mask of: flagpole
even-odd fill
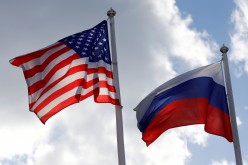
[[[233,141],[234,149],[235,153],[236,165],[242,165],[242,158],[240,146],[238,131],[236,119],[235,109],[233,95],[231,81],[229,69],[229,67],[227,53],[229,49],[223,43],[223,45],[220,49],[220,50],[222,53],[224,69],[224,73],[225,77],[227,92],[227,97],[229,106],[231,122],[233,135]]]
[[[116,12],[111,8],[107,13],[108,16],[110,20],[110,28],[111,42],[112,58],[113,70],[114,80],[114,84],[116,88],[116,94],[117,98],[119,98],[121,104],[120,90],[119,85],[118,69],[117,62],[117,57],[116,44],[115,37],[114,18]],[[116,123],[117,137],[117,141],[118,157],[119,165],[125,165],[125,156],[124,139],[123,130],[122,111],[122,106],[115,105],[116,115]]]

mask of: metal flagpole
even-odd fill
[[[233,135],[233,141],[234,149],[235,153],[236,165],[242,165],[242,159],[240,145],[238,132],[236,118],[234,102],[232,88],[230,76],[228,61],[227,53],[228,51],[228,47],[226,47],[223,43],[223,45],[220,49],[220,50],[222,53],[224,69],[224,73],[225,77],[227,92],[227,97],[229,106],[231,122]]]
[[[108,16],[110,20],[110,28],[111,42],[112,58],[113,70],[114,80],[114,84],[116,88],[116,95],[120,102],[121,103],[120,91],[119,84],[118,70],[117,61],[117,57],[116,44],[115,37],[114,18],[116,12],[111,8],[107,13]],[[124,139],[123,130],[122,111],[122,106],[117,106],[116,104],[115,108],[116,112],[116,123],[117,135],[117,139],[118,157],[119,165],[125,165],[125,158]]]

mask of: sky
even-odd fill
[[[126,164],[131,165],[141,164],[146,165],[159,165],[163,164],[184,165],[235,165],[233,144],[221,137],[205,133],[202,125],[196,125],[171,129],[162,134],[154,143],[147,147],[141,139],[141,134],[137,127],[136,113],[132,110],[152,90],[168,80],[189,70],[215,62],[221,59],[220,47],[224,44],[229,47],[228,55],[241,149],[244,165],[248,165],[248,104],[247,100],[248,64],[248,4],[248,0],[186,0],[135,0],[117,0],[87,1],[73,0],[69,1],[63,0],[45,0],[41,1],[21,0],[10,0],[6,1],[0,0],[0,7],[0,43],[1,63],[0,76],[0,165],[42,165],[46,164],[73,165],[94,165],[99,164],[103,165],[118,164],[116,138],[115,109],[113,105],[107,104],[97,104],[90,98],[65,109],[48,120],[44,126],[35,115],[28,110],[28,102],[27,87],[23,75],[22,70],[9,64],[9,60],[17,56],[34,51],[47,46],[69,35],[91,28],[103,20],[108,18],[106,14],[111,7],[117,12],[115,18],[115,27],[119,74],[120,90],[123,108],[123,122]]]

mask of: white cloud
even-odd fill
[[[204,125],[200,124],[200,125],[189,126],[178,128],[180,133],[181,133],[182,138],[184,136],[186,136],[188,140],[189,138],[189,141],[195,144],[205,147],[207,146],[207,141],[209,134],[204,131]]]
[[[228,162],[227,160],[224,160],[220,161],[213,161],[211,165],[234,165],[236,164],[232,162]]]
[[[33,126],[29,125],[25,125],[22,121],[22,123],[20,126],[18,123],[7,128],[9,129],[0,128],[0,132],[1,141],[0,162],[1,162],[5,165],[34,165],[32,157],[34,157],[32,155],[37,153],[37,151],[40,153],[46,153],[47,151],[48,150],[44,150],[46,145],[48,145],[46,141],[45,142],[47,132],[46,131],[42,131],[42,127],[40,127],[35,124]],[[42,148],[37,148],[37,146],[43,146]]]
[[[168,135],[166,137],[164,136],[160,137],[163,139],[156,141],[157,145],[151,146],[145,150],[144,151],[146,156],[149,155],[151,155],[149,160],[147,160],[146,165],[161,164],[159,163],[163,162],[166,164],[171,164],[184,165],[188,160],[191,156],[191,154],[187,147],[187,141],[181,139],[179,134],[174,131],[170,132],[167,132]],[[158,151],[161,150],[161,146],[163,146],[164,150],[163,149],[163,154],[159,154],[159,156],[157,156]]]
[[[248,55],[247,57],[248,51],[247,47],[248,39],[248,1],[244,0],[235,0],[236,7],[232,13],[231,18],[231,23],[232,21],[234,27],[233,31],[230,36],[231,40],[231,60],[232,60],[236,63],[237,67],[236,72],[237,76],[241,76],[244,72],[248,73]]]
[[[175,0],[167,1],[157,0],[155,1],[132,2],[130,7],[129,2],[123,6],[118,6],[124,14],[118,13],[118,17],[123,17],[116,21],[116,30],[118,53],[121,91],[124,106],[123,113],[124,128],[126,155],[127,164],[142,164],[146,165],[161,164],[172,164],[183,165],[190,161],[192,155],[187,146],[188,141],[204,147],[207,143],[208,135],[203,131],[201,126],[180,128],[166,132],[155,142],[147,148],[144,143],[140,138],[141,135],[136,126],[135,114],[132,110],[143,95],[167,80],[182,72],[198,66],[210,63],[213,53],[216,48],[216,44],[206,31],[200,32],[195,29],[191,29],[190,26],[193,21],[189,14],[186,18],[182,17],[179,9],[176,5]],[[17,68],[14,73],[19,76],[18,79],[14,76],[13,81],[6,80],[5,84],[13,83],[13,89],[6,92],[6,98],[4,104],[14,107],[13,111],[8,108],[0,113],[8,116],[1,121],[0,133],[1,141],[0,160],[12,161],[24,157],[26,165],[31,165],[58,164],[63,165],[72,164],[76,165],[83,164],[87,164],[91,165],[100,164],[104,165],[117,164],[117,155],[115,125],[115,114],[113,105],[94,104],[91,99],[87,99],[79,104],[71,106],[57,114],[49,120],[44,127],[37,118],[27,116],[26,85],[24,90],[18,82],[25,83],[20,70],[16,74]],[[60,22],[49,20],[50,27],[61,27],[65,24],[64,19]],[[99,19],[99,12],[94,19],[88,18],[90,7],[86,13],[81,14],[86,16],[84,24],[88,24],[87,20]],[[11,104],[10,99],[16,99],[16,105]],[[62,28],[56,29],[58,34],[63,32]],[[135,17],[132,20],[129,16]],[[12,50],[12,43],[9,48]],[[73,23],[73,19],[68,19]],[[12,122],[8,120],[14,118]],[[21,122],[17,119],[21,117]],[[3,165],[13,165],[6,163]],[[32,35],[28,38],[34,38]],[[75,24],[71,24],[68,28]]]
[[[220,161],[212,161],[212,164],[210,165],[235,165],[235,163],[234,162],[230,162],[226,160],[222,160]],[[242,163],[243,161],[243,165],[248,165],[246,160],[243,159]]]
[[[169,59],[164,52],[160,52],[155,50],[152,50],[152,54],[155,54],[156,56],[156,58],[154,60],[154,64],[153,64],[155,76],[154,74],[154,81],[157,82],[159,83],[157,84],[161,84],[170,79],[176,76],[178,74],[174,71],[173,66],[173,65]]]
[[[164,165],[165,164],[170,164],[183,165],[187,162],[188,162],[191,157],[191,154],[187,147],[187,142],[186,140],[181,138],[179,133],[175,131],[168,131],[157,139],[155,142],[148,147],[146,147],[144,142],[133,145],[129,145],[129,139],[127,142],[127,150],[129,154],[127,159],[128,161],[127,165],[128,164],[141,164],[148,165],[161,164],[162,161]],[[136,151],[136,152],[133,153],[129,151],[131,147],[133,151]],[[139,147],[139,152],[137,152],[137,147],[138,149]]]
[[[179,9],[176,5],[176,1],[168,1],[159,0],[155,1],[152,1],[153,11],[155,20],[157,20],[158,24],[157,36],[160,43],[161,52],[165,52],[163,53],[170,58],[175,58],[181,60],[186,66],[195,67],[200,65],[204,65],[210,63],[212,57],[213,59],[214,52],[217,48],[217,44],[212,40],[210,35],[205,31],[200,32],[195,29],[189,27],[193,21],[190,15],[187,15],[186,18],[182,18],[181,13]]]
[[[238,117],[236,117],[236,121],[238,126],[242,125],[242,122],[240,118]]]
[[[40,143],[38,142],[45,136],[41,133],[40,135],[39,132],[40,128],[36,128],[32,126],[26,126],[28,125],[22,126],[15,125],[12,127],[8,127],[8,129],[4,128],[1,128],[0,131],[1,142],[0,159],[8,158],[6,159],[8,159],[15,156],[15,155],[19,155],[28,154],[32,153],[34,147],[36,143]],[[36,130],[38,131],[33,131]]]

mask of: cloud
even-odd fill
[[[227,160],[224,160],[220,161],[213,161],[211,165],[234,165],[236,164],[232,162],[228,162]]]
[[[244,73],[248,73],[248,55],[247,57],[248,51],[247,47],[248,37],[248,1],[244,0],[236,0],[234,1],[236,5],[236,6],[232,13],[231,17],[231,21],[233,25],[233,30],[230,35],[231,41],[231,58],[235,63],[237,67],[235,72],[237,76],[241,76]]]
[[[190,28],[191,23],[193,22],[192,17],[188,14],[183,18],[181,13],[179,9],[176,5],[176,1],[171,1],[165,2],[161,0],[153,1],[152,2],[154,18],[158,24],[157,29],[155,32],[156,36],[156,40],[160,42],[159,49],[164,52],[164,55],[169,57],[172,60],[179,59],[183,63],[189,66],[194,67],[202,65],[209,64],[212,58],[213,58],[214,52],[217,48],[217,44],[206,31],[199,32],[195,29]]]
[[[234,162],[230,162],[226,160],[222,160],[220,161],[212,161],[212,164],[210,165],[235,165],[235,163]],[[246,160],[243,160],[243,165],[248,165]]]
[[[237,124],[238,126],[242,125],[242,122],[240,118],[238,117],[236,117]]]
[[[179,130],[178,130],[183,138],[184,137],[186,136],[189,141],[195,144],[205,147],[207,146],[207,141],[209,134],[204,131],[204,125],[195,125],[193,126],[188,126],[179,128]]]
[[[123,115],[126,157],[127,164],[142,164],[146,165],[155,164],[172,164],[183,165],[190,161],[193,156],[187,145],[190,142],[202,146],[206,146],[208,137],[201,126],[193,126],[171,130],[165,133],[155,142],[147,148],[141,138],[141,134],[136,126],[135,112],[132,110],[145,95],[162,83],[187,70],[210,63],[216,48],[216,43],[206,31],[189,28],[193,21],[190,14],[183,18],[175,0],[169,1],[152,1],[148,0],[141,3],[138,1],[112,2],[116,5],[117,15],[115,20],[120,83],[123,107]],[[11,165],[17,160],[27,165],[59,164],[63,165],[72,164],[76,165],[83,164],[100,164],[105,165],[116,164],[117,160],[115,116],[113,105],[97,104],[93,103],[92,97],[78,104],[72,105],[49,119],[45,126],[41,124],[36,116],[28,111],[26,87],[22,73],[5,62],[6,79],[2,82],[6,88],[2,90],[4,98],[1,94],[1,108],[0,115],[5,117],[0,123],[1,148],[0,153],[0,164]],[[67,29],[68,33],[76,29],[77,25],[81,28],[81,20],[88,27],[98,20],[100,14],[95,11],[102,11],[102,8],[94,11],[93,15],[89,14],[91,8],[81,4],[66,6],[64,10],[57,10],[57,5],[50,2],[48,8],[43,1],[41,10],[38,5],[33,6],[32,10],[47,11],[50,15],[42,14],[37,22],[30,18],[22,20],[25,27],[21,26],[14,21],[12,22],[13,36],[15,31],[14,27],[18,27],[19,38],[28,38],[21,42],[13,43],[12,39],[7,41],[6,48],[13,51],[13,44],[20,45],[22,51],[26,51],[24,46],[35,48],[39,47],[39,37],[51,38],[59,34],[63,37]],[[26,27],[29,23],[37,25],[30,30]],[[25,14],[30,15],[23,10],[21,17],[25,18]],[[75,19],[68,17],[71,11]],[[47,34],[42,36],[36,32],[41,30],[41,34]],[[65,20],[69,21],[70,26],[66,24]],[[57,14],[53,16],[53,8]],[[15,49],[14,54],[20,53]],[[36,18],[35,14],[29,17]],[[48,25],[42,21],[49,22]],[[63,3],[59,3],[61,8]],[[51,32],[56,30],[56,34]],[[13,58],[8,55],[8,59]],[[20,33],[21,27],[23,31]]]
[[[188,162],[192,155],[187,146],[187,142],[185,138],[181,138],[181,134],[176,131],[172,130],[171,131],[167,131],[166,134],[161,135],[155,142],[148,147],[147,148],[145,144],[140,138],[140,142],[134,144],[134,138],[128,138],[127,137],[126,142],[127,164],[142,164],[146,165],[161,164],[161,162],[165,163],[166,164],[172,164],[183,165],[187,162]]]

